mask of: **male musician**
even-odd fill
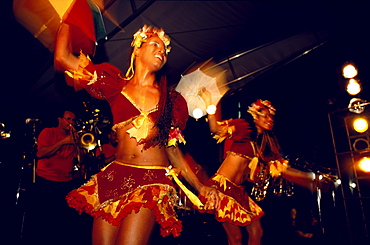
[[[73,189],[81,184],[80,180],[73,178],[72,173],[75,162],[78,152],[78,147],[75,143],[77,138],[73,134],[73,130],[76,118],[75,114],[69,110],[63,110],[58,119],[58,126],[44,129],[40,132],[37,143],[38,149],[37,153],[36,182],[34,187],[32,207],[30,213],[30,230],[32,242],[36,244],[73,244],[78,242],[78,238],[81,234],[81,227],[83,221],[76,211],[68,207],[65,196]],[[73,224],[80,227],[74,227],[78,230],[73,229]]]
[[[39,180],[41,181],[48,180],[46,181],[66,182],[72,180],[71,174],[76,156],[76,148],[72,134],[72,127],[74,126],[76,118],[74,113],[70,111],[64,111],[62,115],[58,119],[58,127],[46,128],[42,130],[38,138],[38,150],[36,155],[38,160],[36,171]]]

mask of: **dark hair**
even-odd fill
[[[251,114],[247,112],[244,113],[244,118],[248,123],[251,127],[252,130],[250,134],[250,137],[252,141],[256,141],[257,139],[257,134],[258,136],[257,129],[257,128],[253,118]]]
[[[64,113],[67,111],[74,113],[76,115],[75,109],[68,107],[64,107],[57,109],[55,112],[56,117],[61,118],[65,117],[64,116]]]
[[[261,152],[261,153],[264,157],[264,160],[268,161],[279,158],[281,154],[281,149],[279,144],[277,138],[272,130],[264,130],[263,134],[258,134],[257,128],[253,117],[250,113],[246,112],[244,116],[244,118],[251,126],[252,130],[250,134],[251,140],[255,141],[258,147],[259,145]]]
[[[148,138],[144,144],[144,149],[146,149],[156,145],[162,147],[167,145],[169,132],[171,126],[173,113],[173,104],[170,95],[171,91],[167,86],[167,81],[166,77],[163,72],[158,74],[162,76],[156,81],[160,81],[158,83],[160,93],[160,97],[157,117],[155,123],[154,128]]]

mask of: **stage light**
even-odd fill
[[[335,182],[338,186],[339,185],[341,184],[341,179],[336,179]]]
[[[349,184],[350,187],[354,189],[355,189],[357,185],[355,184],[357,183],[353,182]]]
[[[0,122],[0,139],[5,139],[10,138],[10,131],[6,131],[4,130],[5,128],[5,124]]]
[[[364,157],[360,159],[358,165],[359,169],[365,172],[370,172],[370,158],[368,157]]]
[[[346,92],[347,90],[348,94],[352,95],[356,95],[361,92],[362,88],[360,83],[357,79],[351,78],[350,80],[349,78],[346,88]]]
[[[357,68],[352,64],[350,63],[345,63],[342,69],[342,74],[344,78],[355,78],[353,77],[357,76],[358,72]]]
[[[353,123],[353,127],[356,132],[361,133],[362,133],[368,130],[368,123],[366,119],[362,117],[357,117],[359,118],[354,119]]]
[[[192,113],[193,113],[193,116],[196,120],[202,117],[203,115],[203,111],[199,108],[195,108],[197,109],[194,109]]]

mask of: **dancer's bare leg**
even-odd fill
[[[227,234],[228,241],[228,245],[242,245],[242,233],[240,227],[227,222],[223,222],[222,224]]]
[[[259,220],[252,222],[251,225],[246,227],[249,237],[248,240],[248,245],[260,245],[261,243],[261,239],[263,234],[263,230],[261,225],[260,220]]]
[[[123,221],[119,229],[117,236],[116,245],[144,245],[148,244],[151,235],[156,223],[156,219],[153,211],[147,208],[141,208],[137,214],[133,212],[126,217]]]
[[[141,208],[138,213],[133,212],[126,217],[122,222],[120,227],[113,226],[106,221],[100,218],[94,220],[93,231],[93,245],[144,245],[148,244],[151,234],[155,225],[155,216],[153,211],[149,209],[145,208]]]
[[[94,219],[92,234],[92,244],[95,245],[114,245],[118,231],[118,227],[112,225],[106,221],[101,218]]]

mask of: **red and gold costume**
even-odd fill
[[[251,199],[246,191],[245,191],[243,186],[235,184],[225,177],[219,174],[216,174],[206,182],[205,185],[212,187],[218,190],[221,202],[220,208],[216,210],[207,211],[210,213],[214,213],[216,218],[220,222],[228,222],[235,225],[241,226],[245,226],[249,225],[254,221],[260,218],[264,214],[261,208]],[[202,210],[199,211],[203,212]]]
[[[264,213],[260,207],[252,200],[242,186],[234,183],[226,177],[219,174],[216,174],[204,184],[218,190],[221,201],[220,209],[216,210],[207,210],[208,213],[213,213],[218,221],[223,222],[228,222],[235,225],[242,226],[250,225],[254,221],[260,218]],[[250,138],[251,127],[244,119],[235,119],[221,122],[218,122],[222,127],[219,133],[216,134],[214,138],[221,142],[226,138],[225,147],[225,152],[228,154],[233,154],[251,160],[249,166],[256,165],[257,158],[255,156],[254,145]],[[205,202],[205,198],[200,195],[200,199]],[[202,212],[206,211],[200,210]]]
[[[177,219],[174,207],[178,202],[178,197],[173,183],[166,175],[167,172],[165,167],[157,166],[139,166],[126,164],[115,161],[107,166],[105,170],[95,175],[84,185],[70,193],[67,198],[69,205],[80,212],[86,212],[96,218],[101,217],[113,225],[119,226],[121,221],[129,214],[133,211],[138,212],[142,206],[151,209],[155,211],[156,219],[161,227],[161,235],[166,236],[172,233],[175,236],[179,236],[182,229],[181,221]]]
[[[166,236],[172,233],[175,236],[179,236],[182,229],[181,221],[177,219],[175,208],[178,197],[172,181],[169,177],[173,177],[176,182],[181,186],[178,182],[177,173],[169,167],[157,166],[145,166],[131,165],[114,161],[100,172],[92,177],[88,182],[79,188],[70,192],[67,198],[69,205],[80,212],[84,211],[95,217],[101,217],[113,225],[118,226],[125,217],[133,211],[137,212],[143,207],[152,209],[161,228],[161,235]],[[147,112],[142,112],[122,89],[126,82],[120,70],[114,66],[107,63],[95,65],[85,56],[80,54],[80,69],[71,73],[75,86],[84,88],[94,97],[107,100],[110,105],[113,116],[114,130],[132,123],[133,127],[126,131],[131,137],[135,137],[139,144],[148,137],[150,131],[148,124],[149,119],[154,122],[159,113],[157,108]],[[168,99],[172,100],[172,124],[169,133],[169,140],[167,146],[175,145],[179,142],[184,142],[181,132],[185,127],[188,116],[186,103],[183,97],[177,92],[173,92],[168,95]]]

